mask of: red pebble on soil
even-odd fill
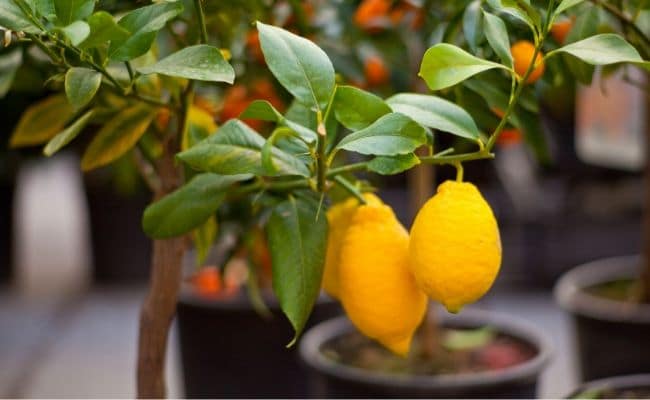
[[[484,363],[489,370],[497,370],[507,368],[521,363],[525,361],[529,358],[529,355],[523,352],[521,348],[511,343],[498,343],[491,343],[481,350],[478,355],[480,362]]]

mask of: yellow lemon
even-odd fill
[[[348,316],[355,326],[365,335],[376,340],[396,354],[407,355],[413,334],[425,314],[427,301],[425,294],[419,290],[413,277],[409,270],[408,233],[396,218],[391,208],[375,201],[357,207],[346,231],[341,245],[339,269],[339,297]]]
[[[329,225],[326,257],[322,285],[324,290],[332,297],[338,299],[339,285],[339,273],[340,253],[344,236],[355,212],[360,202],[354,196],[349,198],[332,206],[327,212],[328,224]],[[381,204],[381,200],[371,193],[364,194],[365,202],[372,203]]]
[[[418,213],[412,226],[409,249],[411,262],[410,267],[420,288],[433,299],[439,301],[451,312],[458,312],[464,305],[474,302],[484,295],[491,287],[499,270],[501,262],[501,245],[498,227],[491,208],[474,185],[470,183],[447,181],[439,186],[437,194],[427,201]]]

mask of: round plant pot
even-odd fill
[[[311,369],[312,395],[317,397],[352,398],[485,398],[491,397],[502,398],[535,398],[538,378],[551,355],[551,346],[545,337],[534,327],[508,316],[495,313],[475,310],[465,310],[458,315],[440,314],[440,322],[443,327],[450,328],[470,329],[491,326],[498,332],[520,340],[536,349],[536,354],[524,363],[496,371],[456,374],[426,375],[402,375],[374,372],[338,363],[324,355],[321,350],[325,344],[351,332],[355,329],[346,317],[337,318],[318,325],[307,333],[300,344],[300,353],[303,360]]]
[[[286,348],[294,334],[292,327],[280,310],[277,301],[269,296],[265,301],[274,315],[270,318],[265,318],[255,311],[246,293],[222,300],[210,300],[197,295],[185,284],[178,299],[177,317],[185,392],[187,398],[304,398],[307,394],[307,372],[300,362],[296,347]],[[306,327],[341,314],[339,305],[322,295],[315,306]]]
[[[583,382],[606,377],[650,372],[650,347],[648,343],[650,336],[650,305],[635,304],[608,299],[587,293],[585,289],[594,286],[623,279],[632,279],[638,276],[642,260],[637,256],[629,256],[604,259],[588,263],[575,268],[562,276],[555,288],[555,299],[571,316],[575,329],[579,366]]]
[[[0,224],[0,284],[8,282],[12,276],[13,228],[13,206],[15,186],[13,181],[7,182],[0,180],[0,221],[2,221]]]
[[[92,248],[93,266],[93,279],[95,283],[104,284],[144,283],[149,275],[151,252],[152,246],[151,241],[143,232],[141,226],[142,214],[151,197],[143,192],[132,196],[119,196],[110,185],[98,185],[91,183],[87,183],[86,187]]]
[[[650,395],[650,374],[638,374],[634,375],[628,375],[601,379],[589,382],[583,384],[566,398],[584,398],[593,399],[618,398],[622,399],[627,398],[648,398]]]

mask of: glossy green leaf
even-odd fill
[[[369,170],[382,175],[392,175],[400,173],[420,164],[419,158],[412,153],[394,156],[381,156],[375,158],[369,162],[367,168]]]
[[[307,143],[315,143],[318,134],[311,129],[284,116],[277,110],[273,106],[271,103],[265,100],[254,100],[239,117],[243,119],[257,119],[276,123],[286,127],[297,133],[302,140]]]
[[[618,34],[599,34],[567,45],[555,50],[546,56],[562,52],[570,54],[592,65],[606,65],[624,62],[630,62],[634,63],[645,64],[642,59],[637,50]]]
[[[463,30],[464,36],[471,50],[475,52],[483,37],[483,20],[481,12],[481,0],[474,0],[466,6],[463,16]]]
[[[557,7],[554,12],[554,15],[558,15],[570,8],[583,2],[585,0],[563,0]]]
[[[29,18],[13,0],[4,0],[0,2],[0,25],[13,31],[21,31],[29,33],[40,33],[40,29],[31,22]]]
[[[54,0],[28,0],[34,10],[41,16],[51,21],[56,21],[56,11],[55,7]]]
[[[235,77],[235,73],[231,65],[226,61],[218,48],[207,45],[196,45],[188,47],[182,49],[149,66],[138,68],[138,71],[143,74],[149,74],[156,73],[170,76],[204,81],[233,83]]]
[[[342,149],[368,155],[381,155],[392,156],[398,154],[406,154],[412,152],[417,148],[427,142],[425,129],[412,119],[400,113],[391,113],[385,115],[366,128],[350,134],[342,139],[338,144],[335,149]]]
[[[512,68],[513,64],[512,55],[510,51],[510,44],[507,30],[505,24],[501,18],[490,13],[484,12],[485,25],[485,34],[489,44],[505,65]]]
[[[276,129],[269,137],[264,144],[261,151],[261,156],[262,166],[265,171],[270,174],[278,173],[278,169],[275,165],[273,159],[273,153],[275,142],[285,137],[295,137],[297,134],[288,128],[282,127],[283,128]]]
[[[192,235],[193,242],[196,253],[196,260],[197,266],[201,266],[205,261],[216,239],[218,231],[218,226],[216,217],[212,214],[206,221],[193,230]]]
[[[11,137],[10,142],[10,147],[18,147],[35,145],[44,143],[48,141],[63,129],[74,113],[72,107],[64,95],[55,95],[38,102],[29,107],[22,115]]]
[[[496,68],[506,68],[496,63],[478,58],[470,54],[458,47],[445,43],[441,43],[430,48],[425,52],[421,66],[419,76],[424,79],[431,90],[440,90],[454,85],[467,79],[472,76],[485,71]]]
[[[3,98],[11,88],[13,82],[19,67],[21,66],[23,60],[22,53],[22,48],[17,47],[12,50],[4,54],[0,55],[0,98]]]
[[[65,76],[65,94],[75,110],[81,109],[91,101],[100,87],[102,77],[99,72],[87,68],[79,67],[69,68]]]
[[[453,103],[444,99],[434,96],[411,93],[404,93],[393,96],[386,101],[393,111],[401,113],[409,117],[423,126],[434,129],[450,133],[462,137],[475,140],[479,138],[480,133],[475,123],[470,115],[465,110]]]
[[[391,112],[390,107],[379,97],[374,94],[352,86],[338,86],[334,101],[333,106],[336,119],[344,126],[349,129],[354,130],[364,129],[373,123],[382,116]]]
[[[95,4],[95,0],[53,0],[55,10],[57,18],[57,24],[64,26],[69,25],[76,21],[83,20],[92,14]]]
[[[326,53],[312,42],[280,28],[257,22],[261,47],[268,67],[279,82],[299,101],[313,108],[323,110],[326,106],[334,89],[335,79],[334,69]]]
[[[132,11],[127,14],[119,20],[118,25],[130,33],[129,37],[125,39],[118,39],[111,41],[109,49],[109,57],[114,60],[121,61],[127,61],[145,54],[149,50],[155,39],[158,30],[162,29],[167,22],[178,15],[183,11],[183,4],[179,1],[173,2],[162,2],[139,8]]]
[[[294,343],[302,331],[320,292],[327,242],[328,225],[325,210],[319,210],[319,203],[312,199],[291,197],[275,206],[266,227],[273,268],[273,288],[282,309],[295,329],[295,336],[290,345]]]
[[[265,139],[241,121],[235,119],[231,119],[219,129],[218,134],[211,136],[193,147],[178,154],[177,157],[196,170],[217,173],[222,175],[245,174],[249,173],[261,176],[276,175],[268,173],[262,166],[261,150],[265,143]],[[309,171],[305,164],[294,156],[274,147],[273,152],[273,163],[277,168],[277,174],[309,176]]]
[[[71,125],[55,136],[48,142],[43,151],[45,156],[51,156],[72,141],[85,127],[94,115],[94,110],[89,110],[74,122]]]
[[[75,21],[69,25],[61,28],[60,29],[68,39],[73,46],[76,46],[85,40],[89,36],[90,32],[90,27],[86,22],[82,21]]]
[[[156,114],[155,110],[143,104],[140,104],[126,109],[120,112],[105,124],[95,136],[89,145],[84,154],[81,161],[81,168],[85,171],[91,170],[108,164],[120,157],[133,147],[145,132]]]
[[[522,1],[514,0],[488,0],[489,5],[500,13],[506,14],[527,25],[533,32],[537,31],[541,24],[540,16],[530,5]]]
[[[224,200],[227,193],[227,189],[237,182],[250,179],[251,175],[237,175],[223,176],[211,173],[203,173],[196,176],[180,188],[148,206],[143,213],[142,225],[144,232],[150,237],[159,239],[180,236],[198,227],[214,214]]]
[[[127,30],[116,23],[112,15],[104,11],[99,11],[90,16],[87,20],[87,22],[90,28],[90,36],[80,44],[81,47],[86,48],[96,47],[106,44],[111,41],[124,41],[129,38],[130,34]]]

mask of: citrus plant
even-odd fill
[[[95,11],[95,1],[13,0],[0,3],[0,23],[5,29],[6,43],[17,40],[38,49],[58,70],[52,78],[58,93],[28,108],[10,140],[15,147],[44,144],[45,155],[55,154],[88,127],[99,126],[82,158],[81,169],[88,170],[110,163],[133,150],[142,175],[154,191],[155,201],[145,210],[142,229],[155,240],[150,291],[141,313],[138,367],[138,395],[145,397],[164,397],[163,367],[168,329],[173,315],[181,278],[181,258],[187,234],[193,233],[199,248],[211,245],[216,233],[215,215],[223,205],[249,202],[265,228],[272,259],[273,289],[298,338],[323,285],[340,301],[357,327],[395,352],[404,355],[426,309],[426,295],[445,304],[452,313],[482,296],[490,287],[498,271],[501,251],[497,226],[489,207],[473,184],[463,182],[463,162],[494,158],[494,145],[510,122],[523,91],[543,74],[543,65],[555,56],[566,53],[592,65],[631,63],[647,66],[636,50],[620,36],[612,33],[594,35],[569,44],[542,51],[555,20],[581,0],[548,1],[544,11],[527,1],[495,0],[476,2],[475,12],[483,27],[484,46],[467,51],[450,43],[437,43],[424,53],[418,74],[437,95],[399,92],[385,99],[357,87],[341,84],[328,55],[314,43],[289,31],[257,21],[256,25],[261,55],[271,73],[294,100],[283,114],[268,100],[253,101],[240,115],[241,119],[266,121],[275,128],[265,136],[236,117],[218,127],[195,106],[194,93],[202,82],[232,83],[236,75],[219,48],[210,45],[203,3],[197,0],[187,9],[182,1],[159,1],[127,12],[118,19],[104,11]],[[399,174],[421,164],[454,165],[458,181],[442,184],[438,192],[420,211],[410,235],[365,182],[356,178],[356,173]],[[441,96],[483,73],[511,88],[507,96],[488,95],[502,112],[494,129],[480,129],[469,111]],[[467,151],[438,147],[441,135],[451,135],[464,141]],[[509,25],[530,43],[511,49]],[[368,68],[377,83],[385,78],[375,59]],[[350,199],[338,204],[334,191],[344,191]],[[159,30],[172,40],[156,45]],[[183,37],[173,27],[177,22],[185,29]],[[349,162],[349,154],[356,153],[356,161]]]

